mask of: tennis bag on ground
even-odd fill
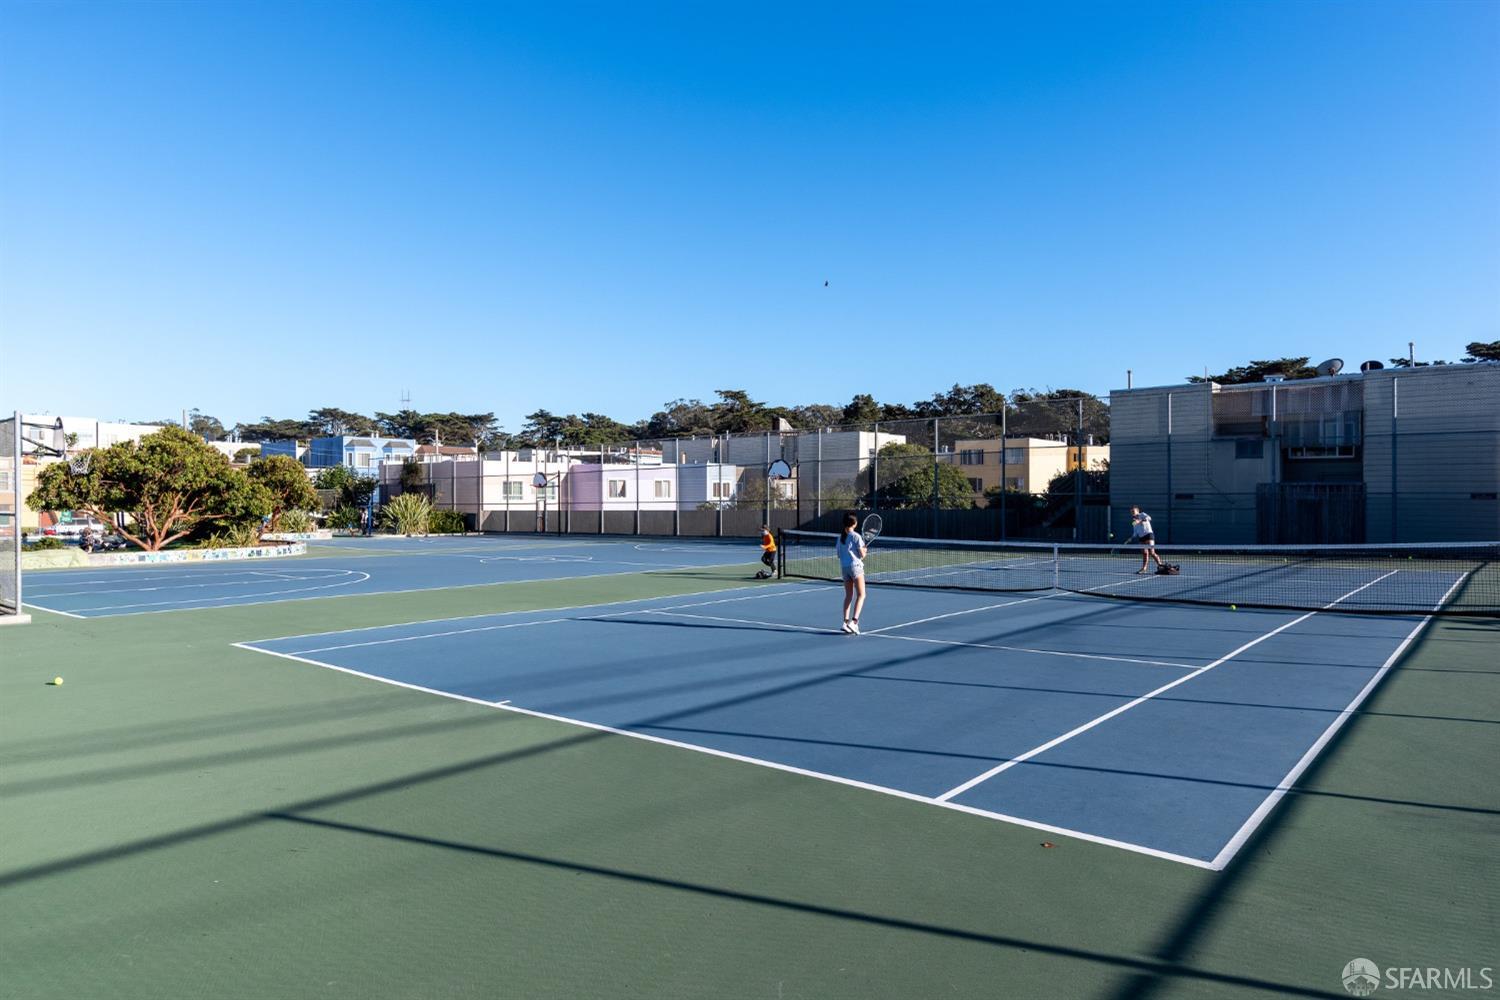
[[[1157,575],[1178,575],[1181,569],[1180,564],[1170,563],[1164,562],[1157,567]]]

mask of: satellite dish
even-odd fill
[[[1371,359],[1360,364],[1360,372],[1366,372],[1376,370],[1380,370],[1384,368],[1383,362]]]
[[[1315,369],[1317,376],[1330,376],[1335,375],[1343,369],[1344,363],[1342,359],[1336,358],[1331,358],[1319,364]]]

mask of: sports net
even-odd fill
[[[1178,567],[1175,574],[1139,573],[1141,554],[1138,546],[1053,543],[947,541],[881,537],[870,547],[864,568],[870,584],[999,592],[1062,591],[1132,600],[1295,610],[1336,609],[1372,613],[1431,613],[1500,616],[1500,542],[1439,544],[1286,546],[1158,546],[1161,559]],[[783,577],[839,581],[841,575],[832,533],[786,530],[781,535]]]

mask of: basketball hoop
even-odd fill
[[[80,476],[88,474],[91,467],[92,451],[85,451],[72,454],[67,457],[67,461],[71,474]]]

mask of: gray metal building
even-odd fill
[[[1128,506],[1137,503],[1151,514],[1161,543],[1314,543],[1464,541],[1500,539],[1500,362],[1350,372],[1312,379],[1222,386],[1212,382],[1111,392],[1111,527],[1116,538],[1128,536]]]

